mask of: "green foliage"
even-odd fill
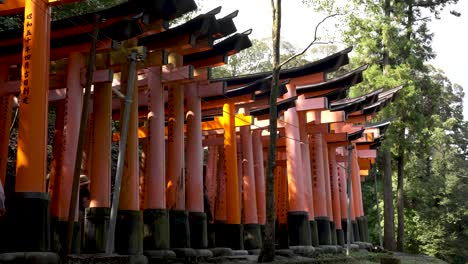
[[[217,78],[234,76],[253,73],[271,71],[273,67],[272,64],[272,56],[273,52],[270,44],[272,39],[252,39],[252,47],[244,50],[234,55],[229,58],[229,63],[223,66],[214,68],[213,71],[213,78]],[[284,40],[281,45],[280,61],[284,61],[290,57],[300,52],[294,45]],[[308,61],[303,56],[299,56],[287,64],[282,68],[290,68],[300,66]]]
[[[394,1],[355,0],[347,3],[349,9],[346,18],[347,27],[343,34],[345,42],[355,47],[352,67],[367,64],[371,65],[364,75],[364,82],[352,89],[351,96],[361,95],[379,88],[387,89],[401,85],[405,88],[399,93],[399,98],[381,112],[375,119],[394,118],[394,122],[385,135],[385,144],[390,147],[395,158],[401,151],[405,151],[405,233],[406,237],[405,248],[411,252],[431,254],[452,263],[465,263],[468,259],[468,250],[465,246],[468,242],[468,205],[465,201],[468,194],[468,157],[467,153],[468,125],[462,118],[462,103],[463,93],[461,87],[450,82],[443,72],[426,63],[435,56],[432,47],[432,34],[428,27],[429,18],[423,17],[423,9],[429,10],[438,19],[440,10],[457,1],[443,0],[424,1],[418,0]],[[372,184],[365,182],[362,190],[373,194],[365,194],[365,207],[369,217],[370,229],[376,226],[375,207]],[[343,9],[342,1],[320,0],[314,2],[317,9],[334,13]],[[370,235],[376,243],[378,232]],[[396,177],[396,161],[393,169]]]

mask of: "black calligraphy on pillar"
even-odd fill
[[[33,16],[31,12],[25,16],[24,28],[23,49],[23,75],[22,77],[20,102],[26,105],[30,103],[30,90],[31,86],[30,77],[30,62],[32,58],[31,50],[32,46],[32,30],[33,22],[32,24]]]

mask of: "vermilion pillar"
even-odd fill
[[[214,222],[218,224],[226,224],[227,214],[226,205],[227,201],[226,192],[226,186],[225,159],[224,148],[219,148],[219,158],[216,166],[219,168],[216,175],[217,179],[216,200],[214,204],[214,213],[213,211],[214,218]]]
[[[214,218],[215,206],[215,200],[217,197],[217,192],[218,170],[218,145],[209,145],[208,148],[208,153],[206,171],[206,178],[205,183],[207,191],[209,203],[210,205],[209,209],[212,216]],[[208,139],[214,139],[216,136],[209,136]],[[212,221],[215,219],[211,219]]]
[[[187,144],[186,149],[187,153],[186,170],[186,176],[187,188],[186,186],[187,201],[186,208],[189,212],[189,219],[191,246],[193,248],[205,248],[208,246],[207,227],[207,217],[204,211],[204,204],[203,197],[204,193],[203,180],[203,153],[202,138],[201,115],[201,99],[198,93],[198,85],[194,83],[186,85],[186,96],[187,110],[186,114],[187,124]]]
[[[333,219],[336,226],[336,236],[338,245],[344,245],[344,234],[342,228],[341,218],[340,191],[338,170],[338,165],[336,161],[336,147],[332,146],[329,146],[328,150],[330,169],[330,173],[331,195],[332,199]]]
[[[133,98],[130,111],[130,116],[128,126],[128,134],[124,166],[122,177],[121,190],[118,209],[118,219],[116,227],[116,231],[115,249],[118,254],[142,254],[143,248],[142,231],[143,227],[142,218],[142,214],[139,207],[139,155],[138,132],[138,90],[135,86],[133,94]],[[137,74],[135,70],[134,74],[129,72],[129,65],[122,65],[121,82],[121,91],[126,94],[128,85],[127,84],[131,73],[135,81],[131,85],[136,86]],[[120,122],[122,122],[124,108],[126,103],[122,102],[121,107],[121,118]],[[95,126],[98,124],[95,121]]]
[[[362,202],[361,182],[360,177],[360,173],[357,154],[356,146],[354,143],[354,147],[352,153],[352,181],[354,209],[356,220],[357,231],[358,235],[355,235],[358,241],[365,241],[364,236],[365,238],[365,224]]]
[[[310,159],[309,143],[308,129],[306,117],[306,112],[298,112],[300,137],[301,143],[302,166],[302,170],[304,174],[304,184],[305,192],[304,192],[309,223],[310,227],[311,237],[311,241],[313,246],[318,246],[318,235],[317,224],[315,221],[314,206],[312,184],[312,173]]]
[[[112,124],[112,83],[94,84],[93,105],[93,115],[94,123],[92,127],[91,134],[92,142],[90,148],[91,156],[99,158],[91,162],[89,177],[90,179],[90,208],[86,211],[85,230],[85,249],[89,252],[104,252],[110,213],[111,179],[111,146]]]
[[[243,182],[243,201],[244,205],[243,209],[244,215],[244,241],[246,249],[256,249],[261,247],[261,232],[260,227],[258,224],[258,220],[256,194],[256,182],[254,170],[254,165],[255,161],[254,159],[252,133],[250,127],[251,126],[244,126],[240,128],[242,150]],[[247,110],[244,114],[249,114]]]
[[[277,153],[276,166],[274,170],[275,184],[275,202],[277,222],[276,229],[276,242],[279,246],[279,248],[289,248],[288,220],[289,205],[288,190],[288,183],[286,159],[286,155],[284,148],[277,149]]]
[[[330,220],[330,227],[331,243],[335,246],[337,241],[336,236],[336,224],[335,224],[333,216],[332,201],[330,173],[330,166],[329,159],[327,141],[326,143],[325,135],[322,135],[322,141],[323,139],[322,148],[324,161],[325,181],[325,186],[327,201],[326,199],[327,207],[327,213]]]
[[[13,241],[9,244],[13,250],[22,251],[26,249],[33,251],[49,251],[49,245],[49,195],[45,193],[46,171],[47,139],[49,58],[50,18],[50,8],[46,0],[37,0],[35,1],[25,1],[25,12],[23,40],[21,91],[20,98],[20,116],[18,128],[18,138],[16,172],[16,182],[15,189],[17,193],[15,207],[10,216],[15,220],[13,224]]]
[[[226,199],[226,224],[218,226],[219,229],[216,232],[216,240],[217,246],[222,246],[237,249],[243,249],[243,227],[241,223],[240,194],[239,189],[240,187],[238,171],[236,131],[235,124],[235,109],[234,102],[224,103],[223,110],[224,144],[224,166]]]
[[[299,121],[298,114],[295,107],[293,107],[284,112],[286,141],[287,168],[288,178],[289,212],[288,215],[288,228],[290,243],[292,246],[301,245],[311,245],[311,238],[309,222],[309,217],[307,211],[307,206],[304,193],[306,189],[304,185],[304,180],[305,174],[303,170],[303,164],[299,126],[298,128]],[[284,96],[288,97],[296,96],[296,89],[295,85],[289,84],[287,85],[288,93]]]
[[[69,211],[72,186],[75,164],[79,128],[80,124],[83,92],[80,80],[80,72],[82,64],[82,55],[79,53],[73,53],[69,56],[67,74],[67,83],[66,96],[63,102],[59,103],[56,109],[56,133],[54,139],[58,141],[54,146],[54,167],[51,173],[50,179],[52,190],[51,194],[52,203],[51,212],[53,223],[53,230],[60,238],[63,247],[66,241],[66,229]],[[75,221],[78,221],[78,214],[75,214]]]
[[[258,219],[258,224],[263,225],[265,224],[266,217],[265,184],[264,165],[263,148],[261,136],[261,130],[254,130],[252,134],[253,139],[253,151],[255,180],[256,194],[257,209]]]
[[[312,173],[313,194],[315,218],[317,225],[319,241],[319,245],[327,245],[331,244],[330,218],[328,217],[326,198],[327,200],[325,173],[323,151],[323,135],[318,133],[310,136],[310,149]]]
[[[165,146],[165,130],[164,107],[164,88],[161,82],[161,67],[151,67],[147,69],[148,83],[148,113],[147,117],[148,125],[148,138],[146,155],[145,159],[144,186],[144,201],[143,210],[145,227],[149,232],[145,233],[144,244],[144,250],[168,249],[170,245],[169,220],[169,215],[166,209],[166,180],[165,175],[166,169]]]

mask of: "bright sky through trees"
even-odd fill
[[[461,1],[455,6],[447,8],[441,15],[442,20],[434,20],[430,25],[430,30],[434,33],[433,48],[437,55],[436,59],[430,62],[436,67],[442,69],[453,83],[457,83],[463,86],[465,94],[464,107],[464,118],[468,121],[468,54],[465,50],[468,42],[468,34],[465,33],[468,26],[468,1]],[[223,6],[221,16],[236,10],[240,10],[235,22],[240,32],[252,28],[253,30],[252,37],[257,38],[266,38],[271,36],[271,14],[270,1],[266,0],[203,0],[203,11],[207,11],[218,6]],[[282,39],[290,42],[298,48],[304,48],[313,38],[313,34],[316,24],[326,16],[326,15],[317,13],[311,8],[303,4],[301,0],[288,0],[283,3]],[[335,24],[340,21],[335,19],[331,19],[323,24],[319,32],[320,36],[335,34]],[[449,10],[456,10],[462,13],[462,17],[456,17],[449,14]],[[339,42],[340,37],[337,35],[335,45],[341,48],[344,48],[343,44]]]

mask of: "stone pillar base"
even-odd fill
[[[216,246],[216,242],[215,238],[216,234],[216,225],[214,224],[207,224],[208,240],[208,248],[215,248]]]
[[[351,221],[353,229],[352,232],[353,230],[354,241],[362,241],[360,237],[359,228],[359,226],[357,220],[352,220],[354,221]]]
[[[336,232],[337,241],[337,245],[344,246],[345,242],[345,234],[343,230],[341,229],[337,229]]]
[[[52,229],[51,238],[51,251],[61,253],[65,253],[67,245],[68,221],[61,221],[56,218],[51,218],[51,231]],[[81,226],[79,222],[74,222],[73,233],[73,239],[71,248],[71,252],[78,255],[81,251]]]
[[[8,211],[3,228],[4,233],[1,234],[0,238],[2,246],[0,252],[45,252],[50,251],[50,236],[51,232],[50,207],[50,198],[48,193],[38,192],[17,192],[8,207]],[[18,253],[22,255],[27,253]]]
[[[258,249],[262,247],[262,241],[261,228],[259,224],[244,224],[244,246],[246,250],[253,250]]]
[[[145,209],[143,212],[144,234],[143,235],[143,245],[144,251],[151,251],[156,250],[160,253],[158,250],[166,250],[170,248],[169,217],[169,212],[165,209]]]
[[[331,240],[332,245],[337,245],[336,227],[336,223],[334,221],[330,221]]]
[[[244,250],[243,231],[243,224],[232,224],[216,223],[215,230],[215,235],[216,247],[223,247],[230,248],[234,250]]]
[[[308,213],[304,211],[297,211],[293,212],[288,212],[288,229],[290,245],[293,246],[305,246],[312,245],[311,239],[310,228],[308,218]]]
[[[84,246],[83,251],[90,253],[100,253],[105,252],[105,248],[107,239],[107,232],[109,227],[110,215],[110,208],[106,207],[92,207],[86,209],[84,224]]]
[[[316,217],[315,220],[317,223],[318,234],[319,240],[319,245],[331,245],[331,236],[330,221],[328,217]]]
[[[143,255],[143,224],[142,213],[141,211],[127,210],[118,210],[115,237],[115,252],[122,255]]]
[[[170,210],[169,213],[170,240],[170,248],[191,248],[190,241],[190,230],[188,216],[188,211]]]
[[[316,247],[319,246],[319,242],[318,231],[317,223],[314,219],[314,221],[309,221],[310,230],[311,234],[311,238],[312,246]]]
[[[42,263],[53,264],[57,264],[61,263],[59,255],[55,253],[49,252],[13,252],[11,253],[6,253],[0,254],[0,263],[5,264],[35,264]]]
[[[197,249],[203,249],[208,247],[208,239],[207,222],[207,218],[206,213],[202,212],[189,212],[190,239],[191,247]]]

